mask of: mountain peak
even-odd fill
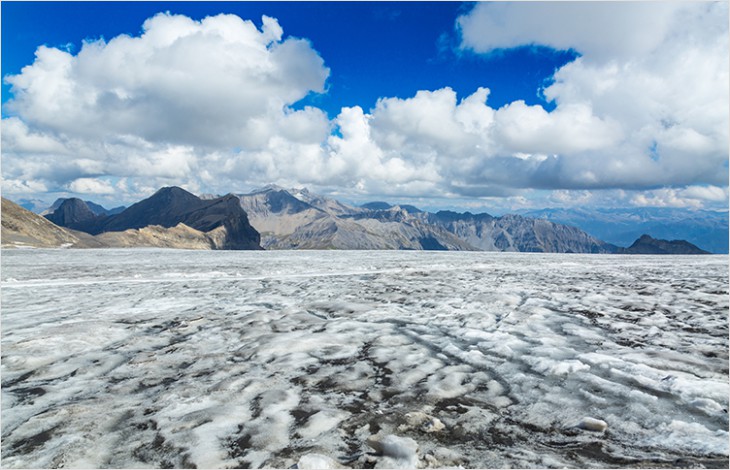
[[[80,230],[84,230],[90,225],[95,223],[102,218],[92,211],[89,207],[86,202],[78,198],[68,198],[61,203],[54,211],[46,215],[45,218],[57,225]]]
[[[177,186],[170,186],[166,187],[162,187],[152,195],[154,196],[163,195],[171,195],[175,196],[184,195],[189,195],[194,196],[193,194]]]

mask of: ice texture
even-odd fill
[[[363,467],[598,467],[728,467],[728,256],[643,256],[381,251],[203,252],[149,249],[117,250],[19,250],[2,252],[2,460],[3,468],[86,467],[310,468]]]

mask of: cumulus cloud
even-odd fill
[[[261,146],[275,129],[258,127],[258,119],[264,117],[275,122],[287,106],[301,99],[310,92],[322,92],[328,71],[319,56],[306,41],[298,39],[281,40],[282,29],[274,19],[264,17],[262,30],[234,15],[221,15],[196,21],[181,15],[158,14],[144,23],[140,37],[118,36],[107,42],[101,40],[86,42],[78,54],[44,46],[37,48],[35,61],[18,75],[6,77],[14,97],[7,105],[7,109],[36,126],[56,132],[93,138],[118,135],[135,135],[150,142],[183,143],[198,145]]]
[[[456,20],[462,36],[462,48],[477,53],[489,53],[497,49],[537,44],[558,49],[574,49],[583,56],[556,71],[552,83],[542,91],[546,99],[556,102],[557,108],[549,113],[538,107],[529,107],[520,102],[511,103],[497,112],[496,121],[505,127],[501,134],[512,146],[525,152],[551,154],[536,171],[529,184],[533,187],[574,189],[587,188],[642,188],[704,184],[727,185],[728,137],[728,55],[727,2],[590,2],[498,3],[478,3],[474,9]]]
[[[691,208],[701,208],[705,206],[707,202],[726,202],[729,196],[728,189],[714,186],[690,186],[682,189],[668,188],[657,189],[634,195],[630,201],[633,205],[643,207],[668,207]]]
[[[684,7],[680,2],[622,2],[618,7],[611,2],[487,2],[479,4],[469,13],[456,20],[462,36],[462,46],[480,53],[488,53],[496,49],[505,49],[534,44],[546,46],[561,50],[574,49],[593,60],[603,61],[647,54],[659,46],[670,32],[677,15]]]
[[[3,120],[3,191],[20,193],[38,188],[105,195],[113,191],[135,197],[148,195],[160,186],[174,184],[202,192],[238,191],[269,182],[335,189],[342,193],[402,196],[503,198],[513,204],[528,204],[538,190],[547,192],[546,201],[595,203],[595,190],[631,192],[625,200],[637,205],[683,205],[690,208],[727,200],[729,68],[728,51],[727,3],[629,2],[479,3],[457,20],[463,48],[477,54],[532,44],[578,51],[582,56],[558,69],[541,93],[556,105],[552,112],[519,100],[497,108],[489,104],[490,89],[480,88],[461,98],[451,87],[419,91],[410,96],[380,98],[374,108],[346,107],[331,121],[320,108],[293,106],[308,94],[324,92],[329,71],[312,44],[303,39],[287,38],[277,20],[263,16],[260,26],[232,15],[220,15],[196,21],[181,15],[159,14],[145,21],[141,35],[86,42],[76,55],[61,49],[39,46],[34,63],[6,79],[13,95]]]
[[[68,184],[68,189],[72,192],[82,194],[112,194],[115,192],[115,188],[107,181],[94,178],[79,178]]]
[[[272,141],[283,138],[289,146],[320,144],[329,136],[329,121],[323,111],[312,108],[295,110],[290,107],[310,93],[323,93],[329,70],[308,40],[283,37],[283,30],[275,18],[263,17],[261,28],[235,15],[219,15],[196,21],[181,15],[159,14],[145,21],[140,36],[118,35],[107,42],[102,39],[85,42],[78,54],[52,47],[39,46],[34,62],[15,75],[5,77],[14,97],[6,104],[2,135],[4,179],[47,181],[53,188],[90,189],[79,181],[104,175],[175,180],[177,185],[196,179],[217,153],[263,152],[272,147]]]

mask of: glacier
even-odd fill
[[[341,468],[507,467],[511,468],[728,467],[728,256],[649,256],[460,252],[337,251],[218,252],[151,249],[66,250],[38,249],[2,251],[2,467],[7,468]]]

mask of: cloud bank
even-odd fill
[[[588,201],[586,191],[631,192],[624,200],[636,205],[681,205],[695,207],[727,199],[729,98],[727,3],[680,2],[516,3],[480,3],[456,20],[463,53],[489,54],[496,50],[531,45],[577,50],[582,56],[557,70],[542,94],[557,105],[553,111],[516,101],[498,108],[490,107],[487,87],[461,98],[450,88],[422,90],[409,97],[382,97],[373,109],[345,108],[331,121],[316,107],[295,107],[308,94],[325,92],[329,70],[310,42],[286,37],[277,20],[263,16],[260,28],[233,15],[221,15],[197,21],[180,15],[159,14],[146,21],[141,35],[86,42],[78,54],[42,46],[37,50],[35,62],[7,80],[15,97],[7,105],[2,134],[4,191],[19,193],[34,188],[104,194],[115,191],[132,195],[147,193],[162,184],[182,184],[192,190],[211,192],[240,190],[268,182],[325,187],[345,193],[424,197],[521,198],[535,191],[553,191],[552,201]]]

